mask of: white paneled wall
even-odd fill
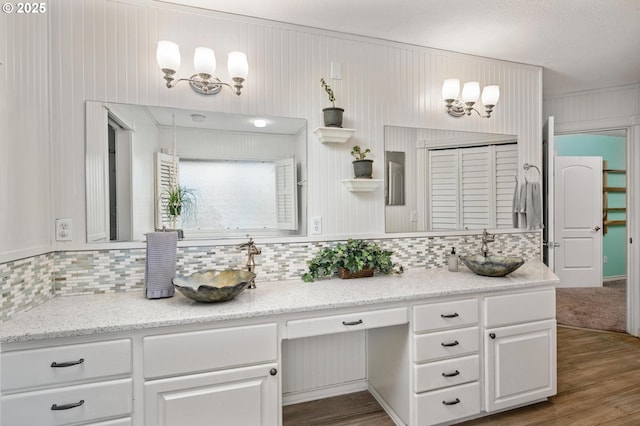
[[[50,169],[48,66],[48,29],[46,13],[33,15],[9,13],[0,13],[0,262],[33,255],[49,251],[53,227],[53,218],[50,207],[51,194]]]
[[[521,145],[520,162],[540,163],[541,92],[541,71],[539,67],[510,63],[377,40],[170,5],[161,2],[88,0],[84,1],[60,0],[50,7],[52,58],[51,62],[52,129],[55,174],[54,215],[74,218],[74,243],[63,248],[83,248],[85,231],[83,108],[85,99],[203,109],[238,113],[300,117],[308,120],[309,191],[308,216],[322,216],[323,231],[326,236],[347,236],[384,233],[384,194],[382,188],[367,194],[354,194],[345,189],[340,180],[351,176],[350,148],[357,143],[371,148],[375,176],[382,177],[384,164],[384,124],[517,134]],[[199,45],[208,45],[216,51],[221,79],[228,80],[224,66],[227,52],[236,49],[247,52],[251,70],[241,97],[226,91],[214,97],[198,96],[185,84],[168,91],[155,61],[155,49],[158,39],[170,39],[180,44],[182,55],[181,75],[192,75],[192,50]],[[440,90],[445,77],[480,80],[481,85],[495,83],[501,86],[501,99],[492,118],[488,120],[472,116],[458,119],[445,115]],[[313,130],[321,124],[322,108],[329,105],[319,83],[320,77],[328,77],[331,61],[342,63],[342,81],[330,81],[337,96],[337,105],[345,108],[345,126],[359,129],[346,145],[320,144],[313,135]]]

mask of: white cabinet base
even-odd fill
[[[278,364],[269,364],[149,381],[145,382],[145,426],[208,426],[215,424],[230,426],[244,426],[248,425],[263,426],[277,425],[280,414],[278,389],[279,391]]]

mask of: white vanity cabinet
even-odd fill
[[[413,348],[412,361],[413,387],[411,395],[413,406],[411,417],[411,424],[424,426],[453,421],[480,413],[480,362],[479,358],[480,340],[480,331],[478,325],[478,299],[473,298],[461,300],[427,304],[415,306],[413,310]]]
[[[87,342],[58,346],[21,346],[15,350],[11,347],[3,346],[0,363],[2,370],[1,424],[15,426],[47,426],[72,424],[77,425],[130,425],[133,401],[132,375],[132,347],[130,338],[97,342]]]
[[[490,412],[540,400],[556,394],[556,345],[555,290],[548,290],[493,296],[485,298],[484,339],[485,385],[485,411]]]
[[[261,324],[182,333],[148,336],[143,339],[144,399],[144,424],[150,426],[193,426],[217,424],[228,426],[260,425],[265,426],[278,425],[280,416],[280,376],[278,360],[278,342],[277,323]]]

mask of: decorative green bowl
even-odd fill
[[[237,270],[229,269],[224,271],[208,270],[194,273],[188,276],[177,275],[173,280],[174,287],[185,296],[195,301],[208,303],[229,301],[242,292],[256,275],[255,273],[245,270]]]
[[[524,258],[517,256],[504,256],[492,255],[485,257],[482,255],[472,255],[470,256],[460,256],[460,260],[471,270],[478,275],[493,277],[502,277],[516,270],[524,264]]]

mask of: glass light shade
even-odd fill
[[[246,79],[248,75],[248,63],[246,54],[242,52],[237,51],[229,52],[228,59],[228,69],[229,73],[232,78],[237,77],[244,79]]]
[[[262,128],[266,127],[266,120],[262,119],[258,119],[254,120],[254,126],[258,128]]]
[[[196,47],[194,55],[194,66],[196,73],[201,74],[208,74],[213,76],[215,72],[216,68],[216,63],[215,54],[213,50],[209,48],[203,47]]]
[[[457,79],[445,79],[442,89],[442,95],[444,100],[451,99],[457,99],[460,91],[460,81]]]
[[[173,42],[169,41],[159,41],[156,54],[157,63],[161,69],[170,69],[176,71],[179,69],[181,60],[180,55],[179,48],[177,44]]]
[[[479,82],[468,82],[464,84],[462,92],[462,101],[466,103],[469,102],[476,102],[480,94],[480,89]]]
[[[487,105],[496,105],[499,99],[500,93],[499,86],[495,85],[490,85],[484,87],[482,94],[482,104],[486,106]]]

